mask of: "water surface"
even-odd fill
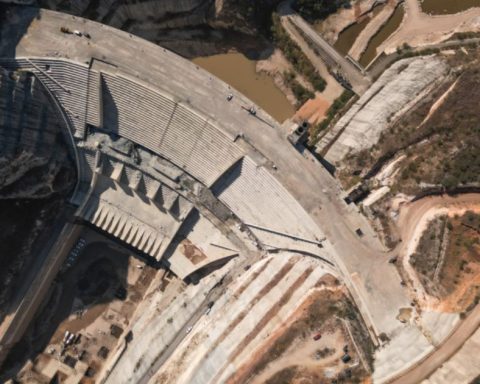
[[[404,15],[404,9],[403,4],[400,4],[395,10],[393,14],[390,18],[380,29],[377,33],[370,41],[365,51],[362,55],[359,61],[362,66],[367,67],[370,62],[377,56],[377,48],[392,34],[397,30],[401,23],[403,19]]]
[[[473,7],[480,7],[480,0],[422,0],[421,3],[422,10],[426,13],[436,15],[451,14],[461,12]]]
[[[249,98],[273,117],[280,122],[292,116],[295,112],[294,108],[276,85],[271,77],[264,73],[256,73],[256,61],[250,60],[240,53],[227,53],[204,57],[194,58],[193,62],[229,84]]]
[[[359,21],[347,27],[342,31],[340,33],[337,40],[333,46],[341,53],[345,55],[348,53],[359,35],[371,20],[384,8],[384,4],[376,6],[370,15],[364,17]]]

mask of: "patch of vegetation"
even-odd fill
[[[311,91],[306,88],[295,79],[295,75],[292,71],[283,73],[283,77],[285,85],[291,89],[297,101],[296,107],[298,108],[310,99],[315,98],[315,94]]]
[[[264,384],[289,384],[293,382],[297,377],[298,371],[298,367],[294,366],[290,367],[289,367],[277,372],[264,382],[266,383]]]
[[[480,239],[479,235],[480,225],[480,215],[470,212],[466,212],[463,216],[450,219],[449,224],[451,231],[444,266],[441,271],[440,276],[440,283],[447,293],[453,292],[461,281],[468,279],[473,281],[478,272],[471,268],[476,265],[480,259]],[[472,286],[469,292],[465,293],[471,297],[464,297],[463,307],[467,307],[471,303],[477,304],[480,298],[478,294],[479,290],[479,286]]]
[[[340,96],[335,100],[329,108],[326,113],[326,117],[319,123],[312,128],[310,134],[310,139],[309,144],[313,146],[318,142],[319,138],[319,134],[326,129],[327,129],[339,112],[343,110],[343,109],[355,94],[349,90],[344,90]]]
[[[447,217],[442,217],[432,221],[422,235],[416,250],[411,256],[409,261],[410,263],[420,276],[420,279],[427,292],[432,295],[441,296],[435,289],[435,283],[434,281],[437,268],[441,268],[442,257],[441,252],[445,231],[447,227]]]
[[[480,376],[477,376],[474,380],[469,383],[470,384],[480,384]]]
[[[465,54],[459,52],[453,57],[447,58],[455,67],[460,59],[465,68],[458,78],[452,78],[425,98],[416,106],[382,133],[377,144],[371,148],[350,156],[345,160],[344,181],[357,175],[357,169],[366,170],[361,174],[364,180],[371,178],[389,161],[402,152],[408,157],[400,163],[401,171],[393,187],[394,191],[416,195],[426,188],[444,189],[448,192],[453,192],[461,187],[480,184],[480,112],[477,101],[480,97],[480,71],[478,67],[478,53],[471,51],[471,56],[465,65]],[[435,102],[457,81],[455,85],[437,109],[425,120]]]
[[[330,14],[334,13],[341,7],[350,8],[350,0],[295,0],[293,7],[299,14],[303,17],[308,20],[313,21],[325,18]]]
[[[422,56],[426,56],[440,53],[441,50],[437,48],[427,48],[422,50],[410,51],[411,50],[402,53],[401,59],[413,57]]]
[[[349,321],[354,336],[358,344],[362,346],[369,363],[373,364],[373,357],[374,347],[369,337],[368,332],[354,306],[351,301],[342,295],[333,295],[329,297],[321,293],[314,297],[314,299],[310,305],[306,307],[302,317],[293,322],[289,327],[262,356],[258,362],[251,369],[251,377],[256,375],[263,371],[269,363],[281,357],[289,348],[296,339],[310,337],[311,333],[318,332],[320,326],[335,316]],[[349,382],[359,382],[367,374],[360,365],[355,368],[353,377],[351,377]],[[286,377],[293,372],[282,372],[281,377]]]
[[[410,262],[417,272],[427,292],[440,298],[444,298],[455,291],[460,284],[468,279],[474,281],[479,272],[472,269],[472,265],[476,264],[480,259],[480,215],[467,211],[463,216],[451,218],[444,216],[433,221],[422,235],[418,246],[415,252],[411,257]],[[473,286],[467,291],[458,306],[466,308],[471,304],[475,305],[480,300],[478,287]],[[442,256],[442,247],[444,251]]]
[[[280,18],[278,14],[274,13],[272,17],[272,36],[276,44],[297,72],[303,75],[310,83],[314,89],[320,92],[323,92],[326,86],[326,81],[321,76],[309,60],[301,50],[299,46],[291,39],[281,24]]]
[[[480,32],[458,32],[454,34],[447,40],[462,40],[474,38],[480,38]]]
[[[469,211],[467,212],[466,212],[462,219],[462,225],[463,225],[472,229],[478,232],[480,232],[480,215],[475,213],[476,212]],[[479,242],[480,244],[480,239],[476,239],[478,244]]]
[[[426,56],[440,53],[442,51],[438,48],[428,48],[417,50],[412,49],[412,48],[408,43],[404,43],[402,46],[398,47],[396,51],[398,55],[397,61],[401,59],[420,56]]]
[[[335,349],[326,347],[324,348],[316,351],[315,354],[316,358],[322,359],[326,357],[330,356],[335,353]]]
[[[467,144],[461,149],[451,158],[447,158],[443,160],[442,164],[445,172],[444,175],[439,175],[438,180],[447,190],[451,190],[462,184],[476,183],[480,183],[480,142],[479,138],[480,134],[480,127],[476,126],[472,131],[473,136],[472,139],[473,143]]]

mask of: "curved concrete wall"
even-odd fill
[[[160,90],[134,79],[111,65],[86,65],[62,59],[26,57],[0,61],[0,65],[18,71],[32,72],[57,100],[70,124],[71,133],[75,138],[79,163],[78,173],[80,186],[72,200],[81,206],[82,217],[142,251],[160,259],[178,228],[174,220],[154,220],[148,205],[156,206],[161,180],[152,188],[152,183],[146,184],[151,177],[141,165],[133,168],[125,164],[126,159],[105,156],[93,132],[102,132],[116,138],[120,137],[169,161],[177,168],[209,187],[237,162],[243,171],[233,177],[231,171],[226,179],[220,199],[243,221],[268,230],[254,229],[258,238],[268,246],[288,248],[288,244],[296,243],[291,247],[318,254],[318,244],[323,235],[299,204],[266,170],[259,169],[253,160],[247,159],[239,163],[244,153],[231,137],[189,106]],[[190,209],[192,204],[172,191],[173,196],[167,207],[155,212],[161,218],[166,210],[171,216],[175,211]],[[139,199],[130,199],[128,193],[110,192],[118,185],[134,190]],[[174,214],[180,222],[186,215],[185,211]],[[187,201],[186,208],[180,206],[182,200]],[[272,226],[277,235],[268,231]],[[300,241],[294,237],[308,240]]]

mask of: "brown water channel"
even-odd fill
[[[372,19],[374,17],[384,8],[384,5],[379,5],[374,8],[373,12],[368,15],[363,17],[357,22],[345,28],[339,35],[337,40],[334,45],[337,51],[345,55],[347,54],[353,45],[358,36]]]
[[[423,12],[430,14],[435,15],[451,14],[461,12],[473,7],[480,7],[480,0],[420,0]]]
[[[272,78],[266,74],[256,72],[256,61],[248,59],[240,53],[227,53],[204,57],[194,58],[193,62],[229,84],[249,98],[277,120],[281,122],[295,114],[295,110],[286,97],[275,84]]]
[[[365,51],[362,55],[359,61],[362,66],[366,67],[377,55],[377,48],[392,34],[397,30],[401,23],[403,19],[404,15],[404,9],[403,4],[400,4],[395,10],[393,14],[387,22],[382,26],[378,32],[370,41]]]

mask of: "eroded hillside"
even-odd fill
[[[0,262],[2,266],[0,270],[0,319],[8,310],[6,304],[14,291],[18,282],[16,278],[32,267],[37,259],[41,257],[37,244],[46,240],[55,222],[65,209],[65,198],[74,185],[75,171],[55,113],[47,96],[38,82],[33,76],[24,73],[2,72],[0,74],[0,108],[4,112],[0,121],[0,213],[0,242],[3,246],[0,255]]]
[[[163,46],[186,57],[202,56],[229,50],[233,47],[248,53],[250,46],[256,46],[260,43],[258,31],[263,29],[269,22],[271,12],[280,1],[274,0],[251,1],[247,0],[238,1],[228,0],[215,1],[211,0],[183,0],[141,1],[129,0],[125,1],[113,0],[100,1],[90,0],[69,1],[55,0],[42,0],[39,2],[42,7],[69,13],[91,19],[127,31]]]
[[[395,176],[389,180],[392,193],[401,192],[414,195],[427,188],[435,187],[450,190],[467,185],[477,185],[480,181],[480,165],[479,161],[480,135],[478,124],[480,113],[478,108],[480,76],[478,69],[479,55],[476,49],[455,52],[453,56],[443,57],[451,69],[448,75],[443,77],[431,91],[407,109],[399,116],[392,115],[387,117],[387,127],[380,135],[377,143],[372,146],[350,154],[342,162],[340,174],[346,185],[351,185],[361,180],[371,183],[372,189],[378,185],[378,180],[375,176],[380,174],[381,169],[393,160],[398,160],[395,165]]]

